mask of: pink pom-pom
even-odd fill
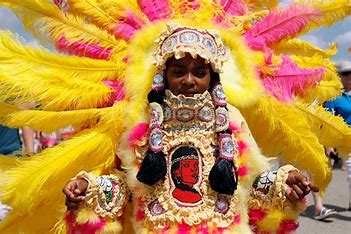
[[[243,141],[239,141],[237,142],[238,146],[239,156],[243,155],[243,154],[247,148],[247,144]]]
[[[234,218],[234,222],[235,224],[239,224],[241,221],[241,216],[240,215],[236,215]]]
[[[298,227],[299,226],[298,223],[292,220],[283,220],[280,224],[279,228],[277,232],[277,234],[287,234],[295,231]]]
[[[240,129],[237,125],[232,122],[230,122],[229,127],[230,130],[234,133],[238,133]]]
[[[248,173],[248,168],[246,166],[243,166],[239,167],[237,172],[238,174],[238,176],[242,177],[247,175]]]
[[[190,233],[191,229],[191,226],[188,225],[184,223],[183,223],[178,226],[178,230],[177,234],[186,234]]]
[[[146,123],[139,123],[136,127],[135,126],[129,135],[128,138],[128,143],[129,147],[133,147],[136,141],[140,140],[148,131],[149,129],[149,125]]]

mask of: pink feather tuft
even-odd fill
[[[282,56],[282,62],[279,68],[273,77],[262,78],[262,82],[264,86],[267,93],[273,96],[279,100],[283,102],[287,102],[293,99],[294,95],[303,95],[305,90],[310,87],[315,87],[318,83],[323,77],[325,69],[324,68],[308,69],[299,68],[290,58],[286,56]]]
[[[247,144],[243,141],[239,141],[237,142],[238,146],[239,156],[241,156],[247,148]]]
[[[198,227],[196,231],[196,234],[209,234],[209,230],[207,229],[209,229],[207,225],[203,225],[199,227]]]
[[[229,14],[233,16],[240,16],[245,15],[248,11],[247,7],[243,0],[220,0],[220,3],[224,11]]]
[[[237,133],[240,131],[240,128],[232,122],[230,122],[229,127],[230,130],[234,133],[234,132]]]
[[[92,234],[96,233],[104,228],[106,224],[104,220],[101,218],[96,222],[89,222],[89,221],[83,224],[79,224],[79,226],[76,222],[76,213],[72,212],[70,212],[67,216],[66,214],[65,220],[68,227],[67,233],[73,233],[71,234],[78,233],[92,233]]]
[[[114,35],[118,38],[121,38],[127,41],[129,41],[132,37],[145,23],[142,19],[139,18],[136,14],[131,11],[126,11],[125,15],[121,21],[117,23],[113,31]]]
[[[242,177],[248,175],[248,168],[246,166],[242,166],[240,167],[239,167],[237,172],[238,174],[238,176]]]
[[[149,126],[147,123],[139,123],[136,127],[135,126],[129,135],[128,138],[128,146],[132,148],[136,142],[137,141],[139,140],[148,132]]]
[[[277,232],[277,234],[286,234],[294,232],[298,227],[299,225],[295,221],[291,220],[283,220],[280,224],[279,228]]]
[[[149,21],[153,21],[161,19],[166,19],[171,17],[171,13],[172,13],[170,6],[168,5],[169,1],[170,0],[138,0],[138,4],[143,13],[151,20]]]
[[[116,102],[124,100],[125,96],[125,90],[124,85],[122,81],[108,80],[107,79],[103,81],[104,85],[108,86],[111,90],[110,94],[109,95],[109,99],[104,103],[99,107],[107,107],[111,106]]]
[[[83,41],[82,40],[74,42],[69,42],[63,34],[59,39],[56,44],[56,49],[61,52],[64,52],[70,55],[74,55],[78,56],[91,58],[96,59],[100,59],[105,60],[109,59],[112,52],[111,48],[106,49],[100,46],[95,44],[91,44]]]
[[[266,214],[263,210],[257,209],[250,209],[249,212],[249,225],[254,225],[258,222],[262,220],[266,215]]]
[[[307,26],[309,22],[313,21],[319,17],[320,17],[320,12],[314,8],[303,6],[293,5],[285,9],[279,10],[275,9],[271,11],[269,15],[261,21],[257,23],[249,30],[245,34],[245,38],[248,44],[252,49],[259,50],[263,50],[265,47],[273,45],[279,42],[284,39],[290,38],[298,34]]]
[[[235,224],[239,224],[241,221],[241,216],[240,215],[236,215],[234,218],[234,222]]]
[[[186,234],[190,233],[191,229],[191,226],[188,225],[184,223],[182,223],[178,226],[178,230],[177,234]]]

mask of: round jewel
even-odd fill
[[[199,38],[197,34],[193,32],[185,32],[180,35],[180,40],[182,43],[189,44],[195,43],[199,41]]]

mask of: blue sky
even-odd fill
[[[338,63],[344,61],[351,61],[351,54],[346,50],[351,47],[351,17],[348,17],[343,21],[336,24],[329,28],[323,28],[309,33],[303,36],[303,40],[304,39],[319,47],[326,49],[331,42],[336,42],[338,45],[338,54],[332,59]],[[8,29],[12,31],[16,32],[26,40],[30,44],[36,44],[36,42],[29,34],[25,32],[21,24],[13,14],[7,9],[3,7],[0,7],[0,29]],[[292,0],[282,0],[280,5],[287,5]]]

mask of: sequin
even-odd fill
[[[151,130],[150,135],[150,149],[154,151],[155,152],[160,152],[162,149],[162,132],[159,128],[155,128]]]

